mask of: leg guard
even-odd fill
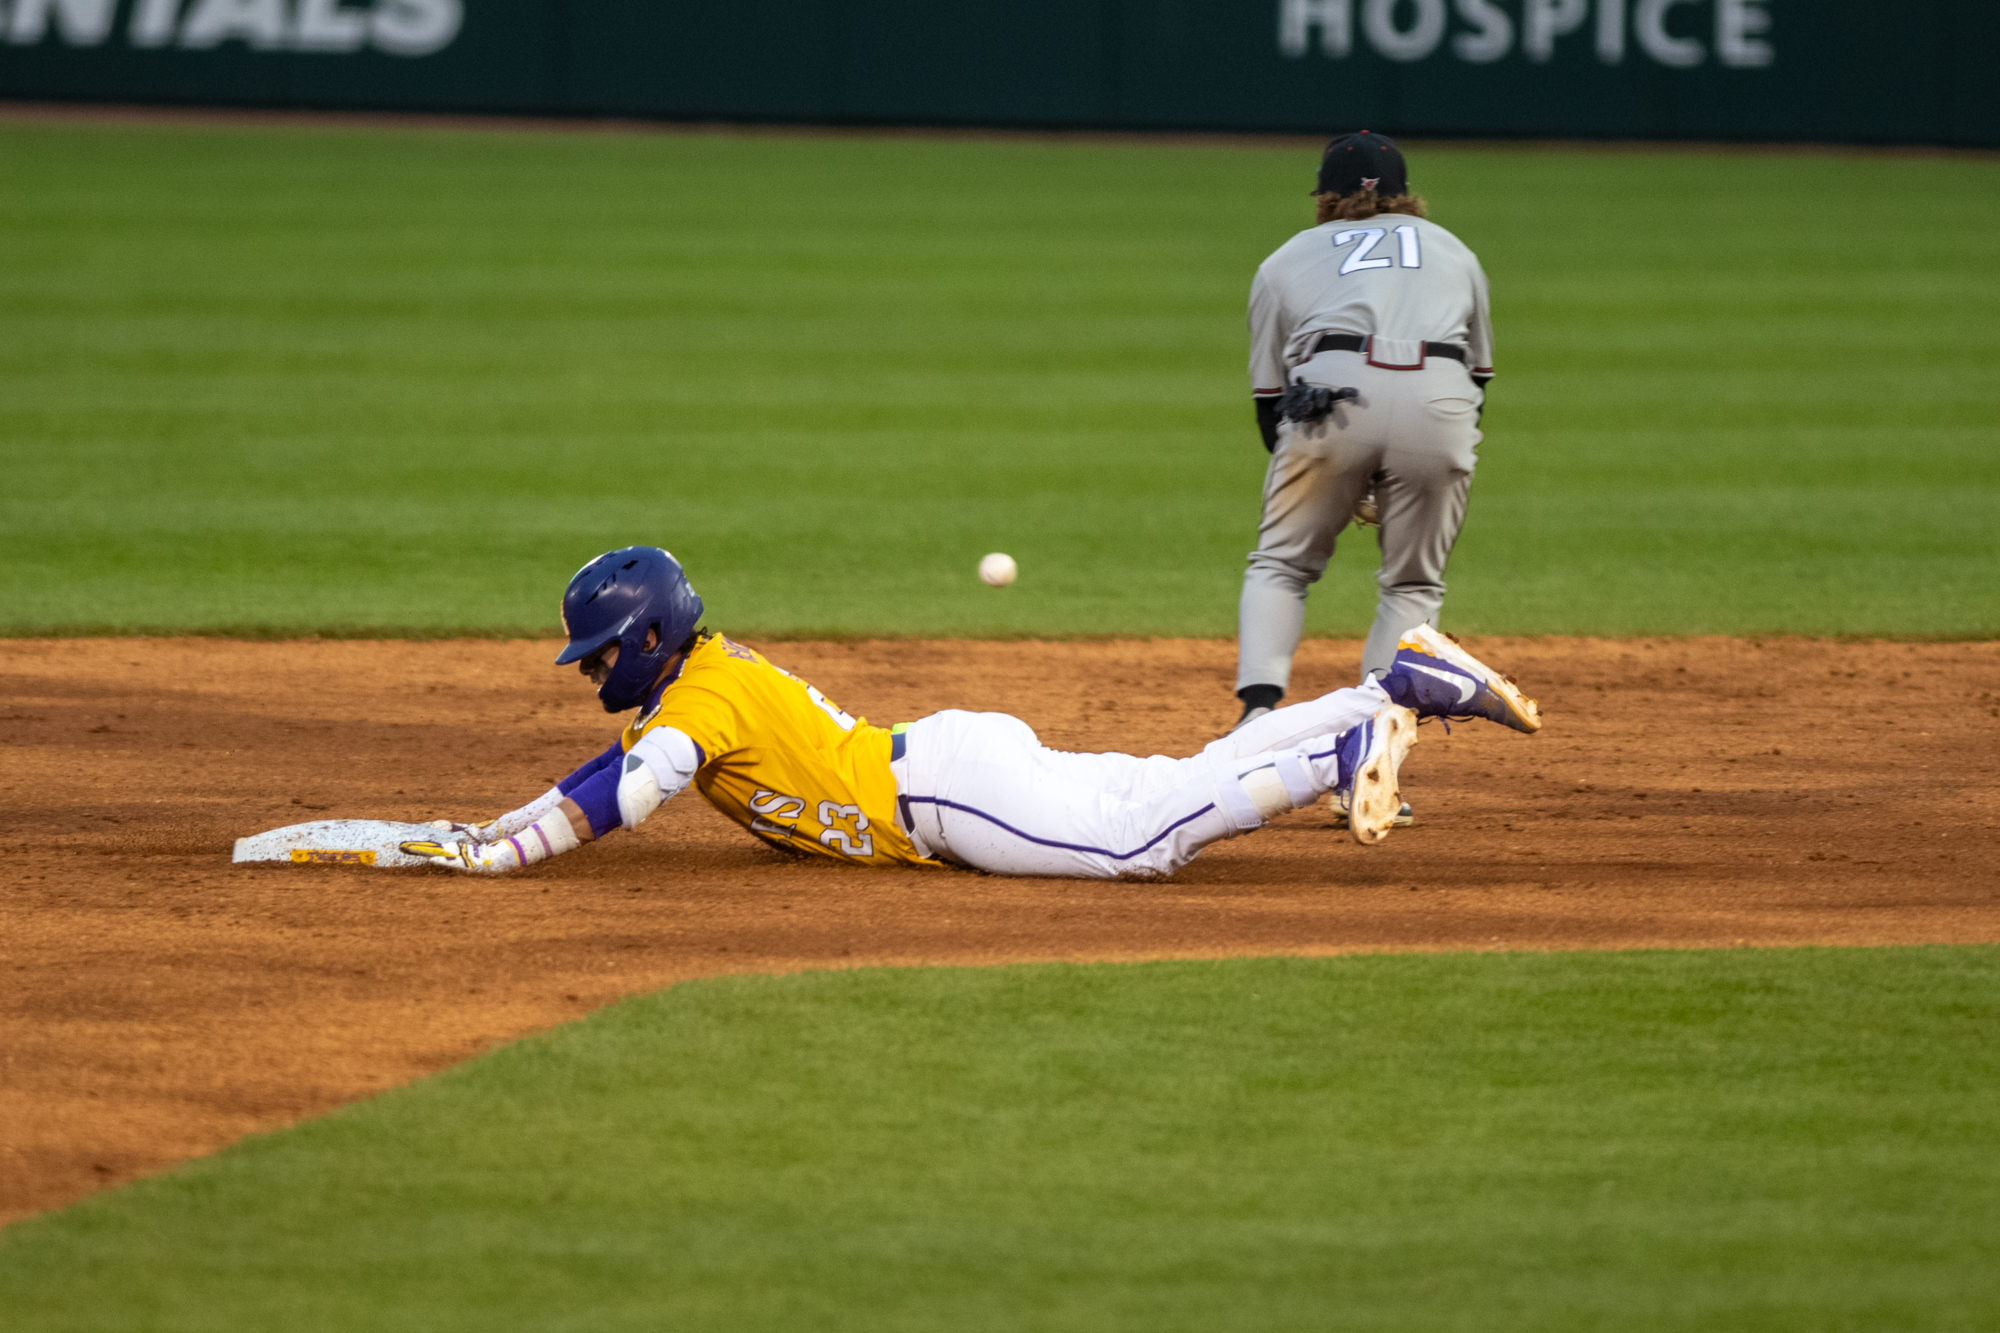
[[[1262,754],[1239,760],[1229,760],[1210,754],[1209,763],[1219,806],[1226,812],[1239,833],[1260,828],[1276,815],[1313,804],[1329,787],[1318,783],[1304,754],[1296,749]]]

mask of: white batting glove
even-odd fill
[[[476,823],[462,823],[443,819],[432,821],[429,826],[458,836],[455,840],[483,843],[492,843],[524,831],[560,805],[564,797],[559,787],[554,787],[527,805],[487,821]]]
[[[512,841],[484,844],[468,841],[413,841],[400,844],[400,850],[409,855],[424,857],[431,865],[476,873],[502,873],[520,868],[522,863]]]
[[[569,851],[581,844],[566,815],[557,810],[518,833],[489,842],[428,840],[399,843],[403,853],[424,858],[432,865],[476,873],[505,873]]]
[[[499,818],[482,823],[474,824],[459,823],[443,819],[430,821],[429,827],[458,835],[459,840],[481,843],[490,843],[502,836],[498,830]]]

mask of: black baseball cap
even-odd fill
[[[1392,139],[1365,130],[1336,137],[1328,143],[1319,168],[1316,193],[1346,195],[1373,188],[1379,196],[1388,197],[1407,193],[1407,167],[1403,156]]]

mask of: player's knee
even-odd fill
[[[1324,565],[1259,552],[1250,557],[1249,580],[1299,595],[1309,586],[1318,581],[1324,571]]]
[[[1443,601],[1446,589],[1443,583],[1420,579],[1410,579],[1382,583],[1379,601],[1384,604],[1402,609],[1400,614],[1412,625],[1431,620]]]

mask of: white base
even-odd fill
[[[379,867],[414,867],[429,864],[422,858],[406,854],[397,849],[401,841],[434,840],[447,835],[431,825],[372,820],[325,820],[285,827],[235,840],[232,862],[288,862],[364,864]]]

